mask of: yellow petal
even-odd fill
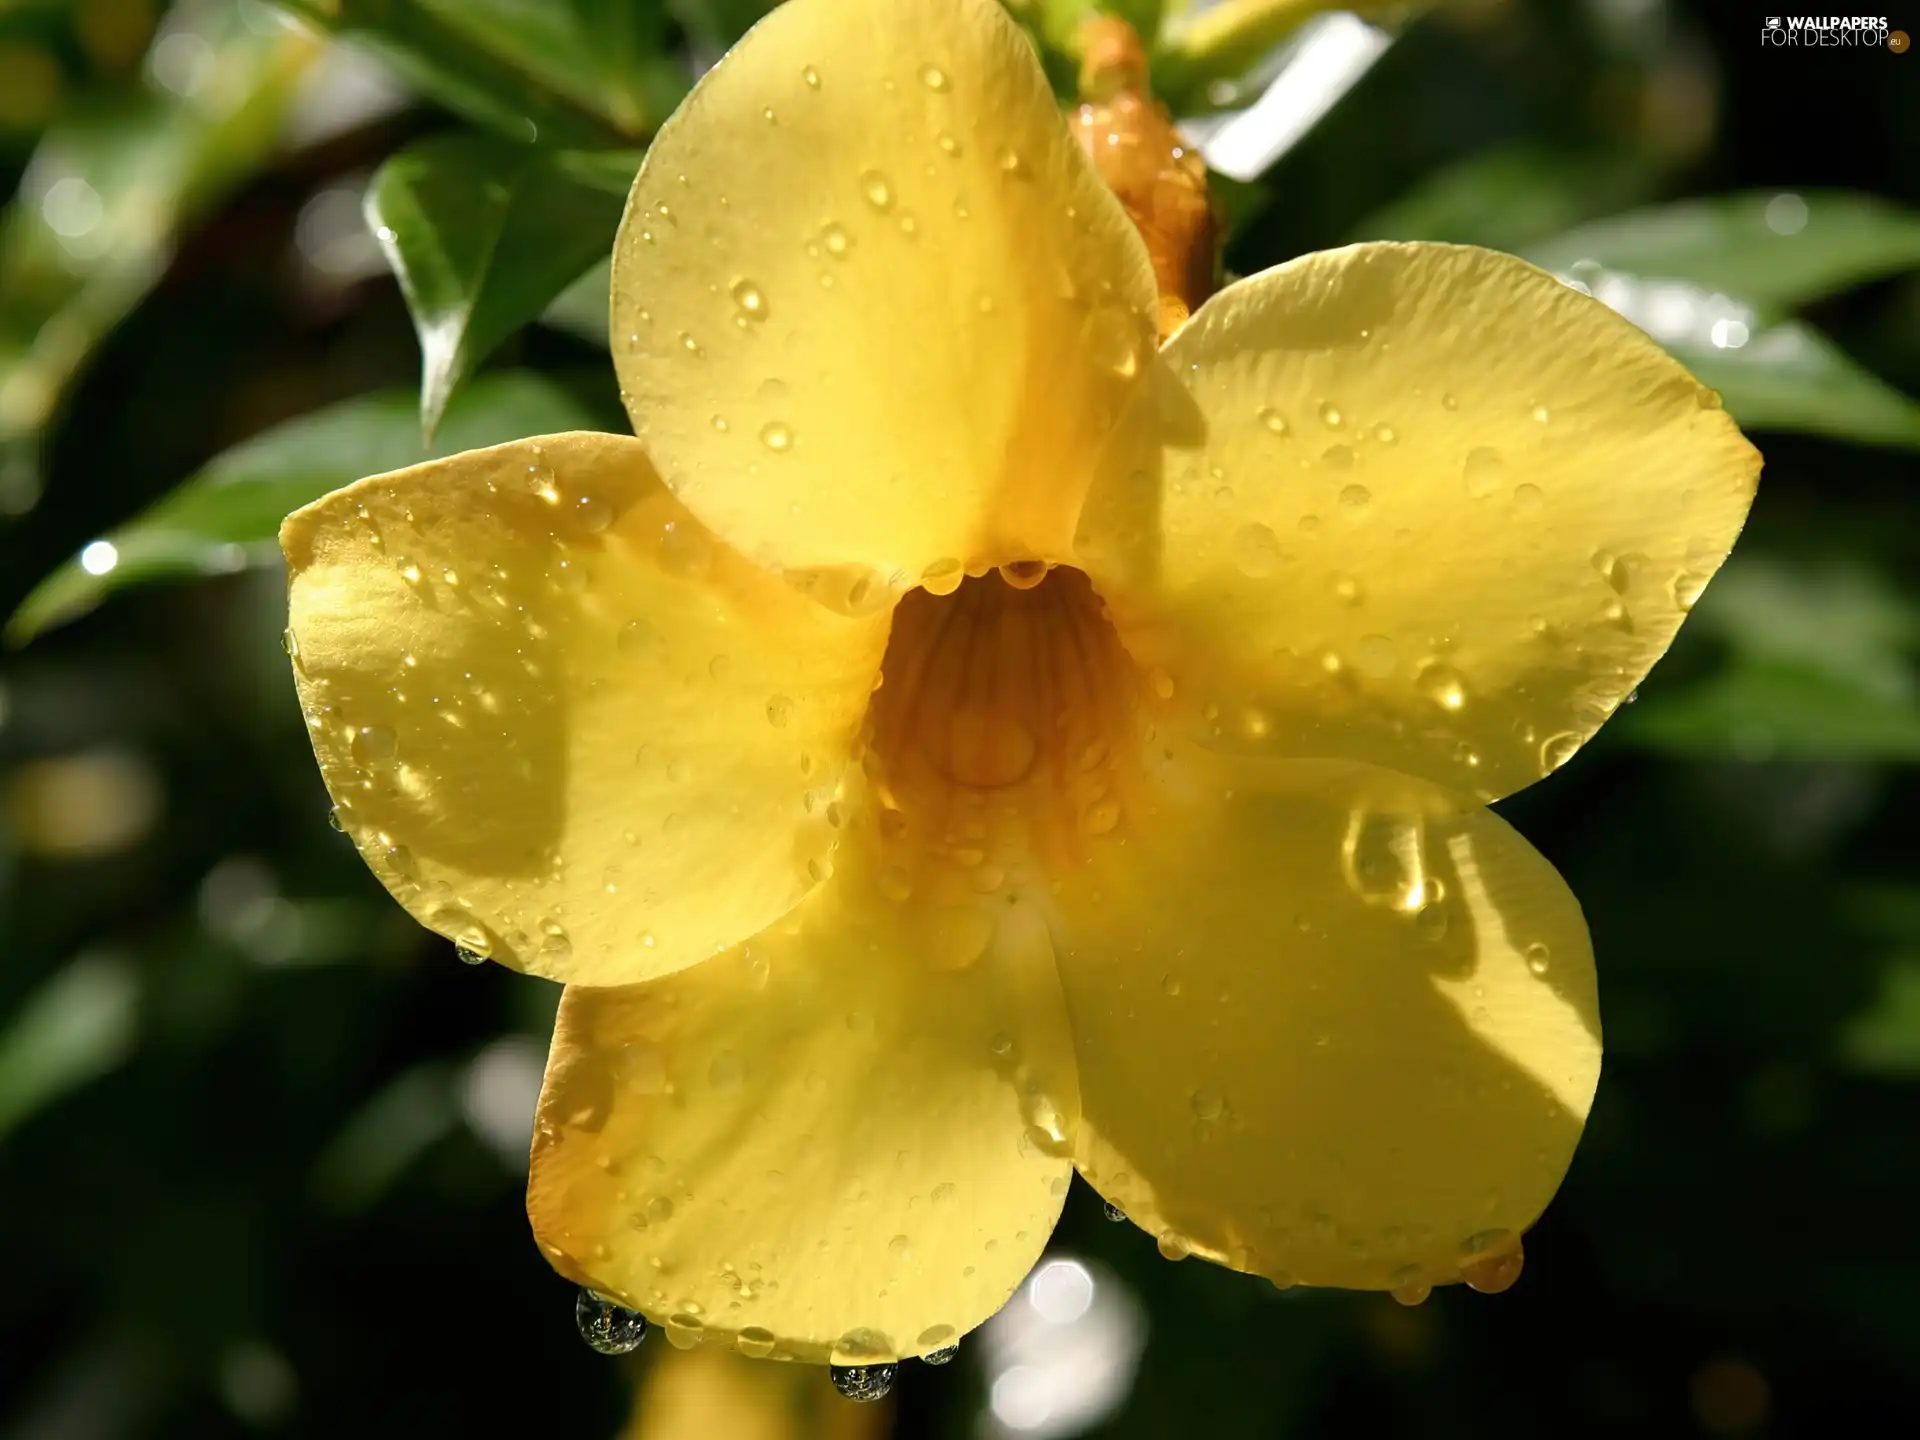
[[[1089,843],[1090,862],[1064,882],[1054,939],[1079,1055],[1083,1118],[1076,1159],[1086,1177],[1175,1254],[1187,1249],[1279,1281],[1375,1289],[1452,1281],[1472,1254],[1499,1249],[1535,1220],[1565,1173],[1598,1080],[1600,1044],[1591,950],[1577,903],[1548,863],[1500,819],[1426,783],[1347,762],[1234,760],[1174,744],[1154,759],[1121,827]]]
[[[878,838],[864,823],[842,852],[834,878],[773,929],[697,968],[641,986],[566,990],[539,1111],[528,1200],[536,1235],[561,1272],[666,1324],[669,1339],[729,1341],[746,1353],[845,1364],[912,1356],[949,1345],[1000,1307],[1040,1254],[1068,1188],[1067,1138],[1078,1110],[1071,1049],[1044,922],[1033,899],[978,896],[936,910],[887,883]],[[955,924],[971,926],[975,943],[958,956],[942,935]]]
[[[687,966],[779,917],[805,893],[835,836],[824,815],[884,649],[886,617],[850,618],[827,611],[714,542],[660,485],[635,439],[577,432],[476,451],[359,482],[295,514],[283,526],[296,680],[320,766],[343,823],[382,882],[427,927],[514,968],[584,984],[627,983]]]
[[[993,0],[790,0],[757,26],[701,83],[653,143],[630,200],[613,259],[613,350],[629,408],[664,479],[703,521],[749,556],[785,567],[858,566],[891,586],[913,585],[929,567],[957,582],[962,565],[1064,556],[1088,481],[1092,453],[1132,390],[1153,342],[1154,276],[1139,238],[1067,132],[1029,43]]]
[[[1512,257],[1456,246],[1371,244],[1307,257],[1239,283],[1213,298],[1161,353],[1153,401],[1131,416],[1146,443],[1117,446],[1083,521],[1082,554],[1134,655],[1174,675],[1193,730],[1207,743],[1296,756],[1340,756],[1422,776],[1486,799],[1512,792],[1566,762],[1657,661],[1742,527],[1760,462],[1710,391],[1608,308]]]

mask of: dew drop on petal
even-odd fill
[[[1475,499],[1483,499],[1492,495],[1503,484],[1504,460],[1497,450],[1485,446],[1472,449],[1464,459],[1462,466],[1462,478],[1469,495]]]
[[[884,212],[890,209],[895,201],[892,187],[886,176],[878,170],[867,170],[860,178],[861,190],[867,201],[874,209]]]
[[[1443,663],[1434,661],[1423,666],[1415,679],[1420,692],[1431,702],[1446,711],[1460,711],[1467,701],[1467,691],[1464,678],[1459,671]]]
[[[1322,402],[1319,407],[1319,415],[1325,425],[1329,428],[1340,428],[1344,422],[1342,413],[1336,405],[1331,402]]]
[[[1544,942],[1533,942],[1526,947],[1525,954],[1528,969],[1534,976],[1544,976],[1548,971],[1550,964],[1550,949]]]
[[[614,1356],[629,1354],[640,1346],[648,1331],[648,1322],[641,1313],[616,1305],[589,1289],[581,1288],[576,1297],[576,1324],[582,1339],[599,1354]]]
[[[763,321],[768,318],[769,308],[765,295],[755,283],[748,279],[740,279],[731,288],[731,293],[740,315],[751,321]]]
[[[1257,413],[1257,418],[1267,431],[1276,436],[1284,437],[1290,434],[1290,426],[1284,417],[1272,407],[1262,407]]]
[[[1281,564],[1281,554],[1277,537],[1267,525],[1256,522],[1243,526],[1236,532],[1234,548],[1237,566],[1244,575],[1254,579],[1268,578],[1277,572]]]
[[[792,447],[793,437],[791,429],[783,423],[775,421],[764,426],[760,433],[761,442],[770,450],[776,453],[784,453]]]

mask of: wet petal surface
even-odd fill
[[[879,827],[860,821],[830,880],[780,925],[698,968],[641,986],[566,992],[540,1107],[528,1206],[540,1242],[561,1272],[643,1311],[679,1343],[712,1338],[749,1353],[845,1365],[879,1363],[945,1348],[1001,1306],[1041,1253],[1069,1186],[1068,1136],[1078,1109],[1071,1048],[1044,925],[1032,895],[908,896],[887,876]]]
[[[1501,1250],[1538,1216],[1565,1172],[1598,1080],[1600,1039],[1591,952],[1579,907],[1551,866],[1500,819],[1426,783],[1347,763],[1230,760],[1180,744],[1156,746],[1120,825],[1089,842],[1089,860],[1055,896],[1054,940],[1079,1056],[1084,1117],[1076,1158],[1084,1175],[1174,1255],[1193,1252],[1285,1282],[1385,1290],[1453,1280],[1482,1251]]]
[[[1519,260],[1464,246],[1371,244],[1304,257],[1223,290],[1162,350],[1149,401],[1131,416],[1083,518],[1081,554],[1136,656],[1176,677],[1187,730],[1211,745],[1271,754],[1344,757],[1416,774],[1488,800],[1518,789],[1565,763],[1646,674],[1733,543],[1753,495],[1760,460],[1711,393],[1617,314]]]
[[[886,617],[848,618],[821,607],[714,541],[658,483],[637,440],[572,433],[477,451],[359,482],[295,514],[283,528],[296,678],[318,760],[342,823],[385,886],[423,923],[471,951],[524,971],[584,984],[622,983],[675,970],[748,935],[789,909],[812,885],[836,837],[824,814],[866,703],[886,637]]]
[[[963,565],[1064,555],[1098,444],[1129,397],[1153,345],[1154,275],[1138,236],[1068,133],[1028,42],[993,0],[923,5],[884,0],[792,0],[765,19],[703,81],[655,140],[630,201],[614,256],[613,353],[634,421],[667,481],[701,519],[747,554],[783,568],[845,567],[886,587],[914,585],[928,569],[957,578]]]

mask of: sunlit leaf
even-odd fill
[[[432,138],[395,155],[376,174],[367,195],[368,217],[408,300],[422,349],[421,417],[431,435],[455,387],[504,339],[535,318],[594,262],[608,256],[638,159],[630,155],[548,153],[479,135],[455,134]]]
[[[123,961],[96,956],[74,961],[25,998],[0,1036],[0,1137],[68,1091],[108,1071],[125,1058],[134,1040],[138,994],[138,978]]]
[[[1812,190],[1804,192],[1754,192],[1654,207],[1596,221],[1531,249],[1528,257],[1548,269],[1567,271],[1584,261],[1638,276],[1687,281],[1767,310],[1783,310],[1860,283],[1920,265],[1920,213],[1875,197],[1850,192]]]
[[[632,142],[656,128],[684,94],[692,77],[667,52],[667,18],[660,0],[280,0],[285,6],[327,30],[371,44],[421,89],[455,111],[517,140],[586,147]]]
[[[402,391],[352,399],[276,427],[228,451],[140,516],[106,536],[42,581],[15,612],[6,629],[15,645],[91,609],[113,592],[150,580],[226,573],[278,560],[277,530],[287,513],[356,479],[432,458],[532,435],[593,427],[594,416],[553,382],[529,373],[507,372],[479,377],[453,402],[433,446],[422,445],[414,396]]]
[[[1818,331],[1798,319],[1755,327],[1741,346],[1731,347],[1679,343],[1668,347],[1702,382],[1722,393],[1729,411],[1746,427],[1811,434],[1864,443],[1920,449],[1920,405],[1864,368]]]
[[[204,58],[174,91],[160,83],[71,113],[45,135],[0,226],[0,513],[23,511],[38,498],[39,472],[34,442],[95,347],[149,289],[164,267],[175,235],[271,155],[295,82],[317,50],[311,39],[276,23],[247,25],[238,6],[181,7],[161,40],[187,36]]]
[[[1644,195],[1655,181],[1650,166],[1636,154],[1615,152],[1577,152],[1529,141],[1482,152],[1436,171],[1356,226],[1351,235],[1352,240],[1423,240],[1473,244],[1514,251],[1598,215],[1612,212]]]

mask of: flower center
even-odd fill
[[[948,595],[911,591],[899,604],[868,721],[866,770],[877,786],[882,829],[892,840],[912,840],[920,858],[939,855],[967,857],[997,850],[1055,859],[1076,833],[1109,830],[1113,765],[1139,704],[1134,665],[1124,651],[1090,582],[1081,571],[1027,562],[966,580]]]

